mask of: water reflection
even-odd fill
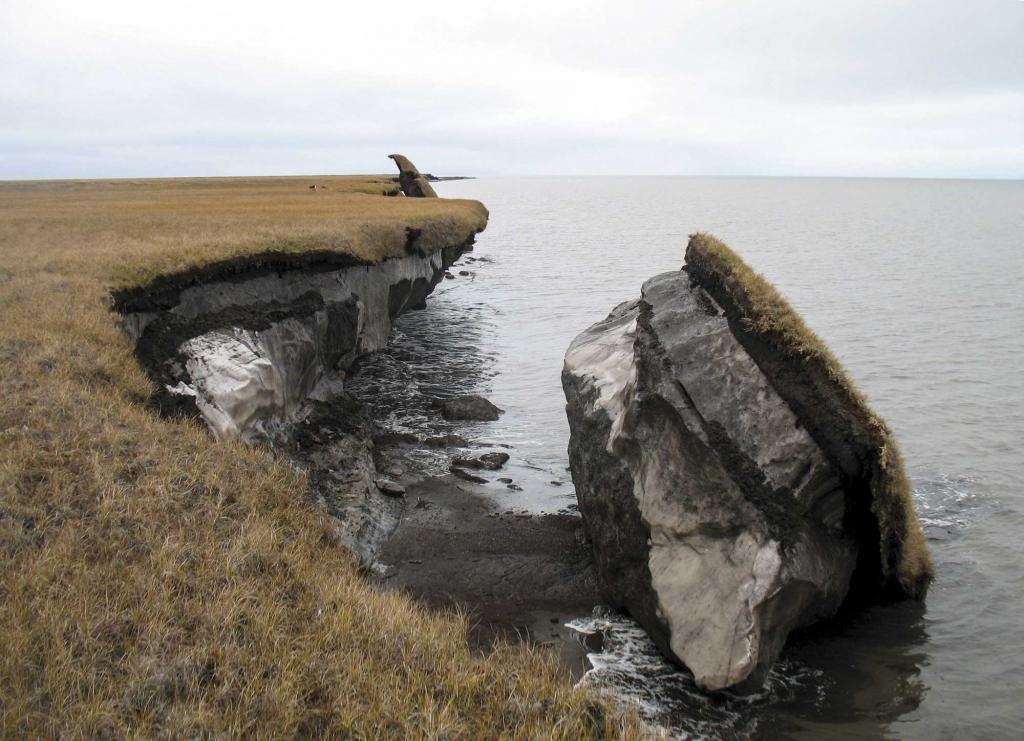
[[[926,659],[924,647],[928,639],[924,617],[924,606],[915,602],[902,602],[860,611],[792,636],[784,654],[787,661],[815,668],[820,674],[820,686],[815,689],[816,697],[800,696],[767,708],[760,727],[769,737],[784,735],[809,738],[848,738],[852,735],[862,738],[880,738],[888,735],[891,723],[919,707],[928,689],[921,680],[921,669]]]
[[[881,738],[887,735],[889,724],[920,705],[927,690],[919,676],[925,657],[922,648],[927,639],[921,604],[900,603],[859,612],[794,635],[768,677],[764,690],[756,695],[739,697],[723,693],[710,696],[698,690],[691,675],[664,660],[653,643],[633,621],[617,613],[597,611],[596,615],[574,621],[569,625],[584,634],[602,636],[601,649],[588,655],[594,667],[583,680],[597,689],[609,690],[620,701],[635,705],[649,722],[669,729],[675,737],[726,738]]]

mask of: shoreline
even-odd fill
[[[575,515],[522,513],[503,510],[488,496],[486,487],[449,475],[441,477],[418,477],[406,483],[406,497],[400,521],[378,556],[384,572],[375,576],[374,582],[383,588],[403,591],[434,608],[467,610],[474,624],[471,636],[475,648],[488,651],[496,640],[524,642],[553,650],[566,676],[577,681],[590,667],[580,635],[564,623],[588,615],[601,601],[592,570],[592,560],[581,517]]]
[[[479,202],[388,197],[380,177],[315,178],[324,188],[309,189],[310,178],[231,179],[8,185],[0,189],[1,292],[8,312],[0,336],[4,444],[0,469],[0,593],[7,595],[0,625],[7,649],[0,659],[0,684],[6,687],[0,732],[12,736],[224,736],[241,734],[370,736],[383,727],[400,736],[497,734],[573,738],[619,735],[629,722],[607,713],[602,702],[570,684],[551,655],[519,643],[486,654],[472,648],[467,617],[426,608],[407,596],[370,585],[340,541],[337,525],[311,501],[308,475],[266,448],[228,439],[218,441],[189,414],[157,415],[149,402],[157,390],[111,312],[111,292],[144,285],[155,278],[266,252],[297,254],[326,250],[370,262],[408,255],[409,230],[417,230],[420,252],[462,242],[487,215]]]
[[[432,610],[463,612],[471,622],[468,637],[472,649],[488,654],[501,644],[523,644],[552,651],[564,678],[577,682],[589,668],[583,636],[565,623],[589,616],[602,602],[595,579],[590,545],[579,513],[552,514],[504,509],[488,495],[487,486],[450,473],[440,476],[422,472],[411,453],[429,447],[449,461],[477,445],[459,443],[440,448],[392,434],[346,391],[350,371],[359,374],[359,360],[384,349],[391,342],[391,321],[408,311],[427,309],[425,299],[473,249],[474,238],[425,253],[416,248],[420,230],[409,230],[405,257],[388,257],[376,263],[337,253],[256,254],[156,278],[144,286],[114,292],[114,305],[138,358],[163,390],[155,396],[156,409],[163,415],[184,413],[206,422],[215,437],[238,437],[251,443],[266,443],[280,457],[307,472],[310,498],[335,521],[345,547],[355,553],[371,584],[410,596]],[[248,378],[253,360],[235,361],[233,343],[241,332],[244,344],[276,368],[273,407],[246,400],[247,387],[269,383],[265,373]],[[320,314],[335,322],[338,305],[353,329],[315,329]],[[394,478],[405,495],[391,496],[377,483],[397,466],[404,474]],[[297,322],[308,328],[273,339],[281,328]],[[302,356],[342,358],[310,367]],[[400,267],[408,261],[429,263],[429,269]],[[324,335],[303,351],[318,330]],[[294,385],[312,374],[318,381]],[[361,296],[354,306],[344,295]],[[273,351],[276,344],[288,349],[286,354]]]

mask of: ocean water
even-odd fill
[[[490,208],[491,221],[470,256],[428,301],[428,309],[400,319],[392,351],[370,362],[401,367],[401,383],[419,385],[422,395],[481,392],[507,411],[498,423],[451,428],[474,440],[513,446],[507,472],[523,490],[508,490],[495,482],[493,498],[502,506],[546,512],[569,508],[574,500],[566,452],[568,436],[560,378],[563,354],[573,337],[622,301],[636,297],[645,278],[681,266],[688,233],[708,230],[727,242],[780,289],[831,347],[894,430],[901,444],[938,573],[926,605],[900,604],[875,608],[793,638],[762,695],[748,699],[708,698],[695,691],[686,674],[662,662],[634,624],[618,615],[579,616],[578,628],[605,636],[586,681],[640,707],[645,716],[680,737],[909,738],[1018,738],[1024,735],[1024,373],[1024,182],[771,178],[495,178],[437,183],[439,195],[480,199]],[[398,428],[425,425],[430,413],[407,409],[392,420]]]

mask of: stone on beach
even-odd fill
[[[476,457],[457,457],[453,459],[453,464],[461,467],[490,470],[499,470],[510,458],[509,454],[501,452],[489,452]]]
[[[449,470],[456,477],[472,483],[485,484],[489,482],[486,478],[473,474],[455,465],[451,465]]]
[[[496,421],[503,411],[481,395],[471,394],[448,399],[435,401],[435,406],[439,407],[443,416],[447,420]]]
[[[375,483],[378,489],[383,493],[389,496],[399,497],[404,495],[406,491],[405,487],[392,480],[383,478],[378,478]]]
[[[467,447],[469,444],[465,438],[455,434],[445,434],[447,435],[429,436],[423,441],[427,446],[435,448],[450,447]]]

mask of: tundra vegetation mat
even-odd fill
[[[327,251],[366,262],[461,243],[483,225],[487,212],[475,201],[384,197],[396,187],[390,177],[250,178],[0,183],[0,594],[0,736],[284,736],[580,738],[636,734],[632,719],[617,720],[584,692],[567,685],[550,654],[509,644],[483,655],[468,648],[466,617],[429,611],[404,596],[376,591],[358,574],[354,560],[338,545],[332,523],[308,501],[305,477],[261,448],[214,440],[195,419],[161,419],[148,403],[154,388],[118,329],[110,294],[211,267]]]
[[[711,235],[700,233],[692,235],[686,252],[687,270],[725,307],[727,316],[738,326],[740,339],[756,352],[757,344],[765,344],[784,360],[768,370],[794,410],[801,413],[813,436],[831,453],[845,446],[857,452],[861,471],[844,473],[866,479],[863,495],[880,532],[876,566],[885,592],[923,600],[934,577],[934,568],[913,503],[912,492],[899,449],[887,424],[870,409],[866,400],[823,341],[814,334],[774,287],[742,261],[729,247]],[[844,422],[830,427],[814,419],[821,416]],[[787,384],[784,379],[787,369],[799,382]],[[763,368],[768,361],[761,352]]]

